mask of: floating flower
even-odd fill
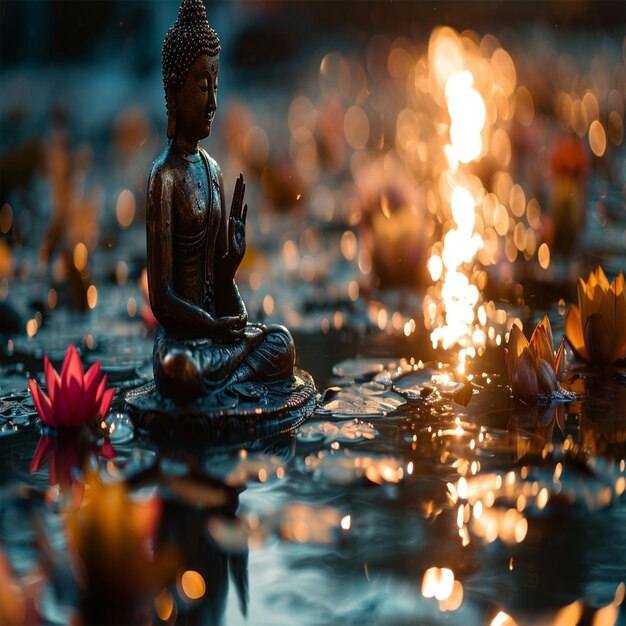
[[[529,343],[516,323],[512,326],[505,353],[506,365],[513,394],[520,397],[528,397],[540,395],[552,396],[563,393],[559,385],[564,372],[565,363],[564,342],[562,341],[558,351],[555,356],[551,327],[548,319],[545,315],[533,332]]]
[[[566,339],[578,357],[586,361],[607,364],[626,357],[626,286],[622,272],[609,284],[603,269],[599,266],[595,271],[591,272],[586,283],[582,278],[578,278],[578,307],[572,305],[566,315]]]
[[[105,416],[111,403],[115,390],[106,388],[107,374],[100,378],[100,364],[98,360],[84,375],[82,365],[75,346],[70,344],[65,356],[60,377],[48,359],[44,355],[44,367],[49,397],[41,390],[34,379],[29,380],[29,387],[36,408],[44,425],[51,428],[78,428],[96,418]]]

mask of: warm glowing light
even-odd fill
[[[360,290],[359,287],[358,283],[354,280],[352,280],[348,285],[348,295],[351,301],[355,301],[358,299]]]
[[[438,587],[435,593],[435,598],[439,600],[444,600],[450,597],[453,589],[454,581],[454,576],[452,570],[445,568],[440,568],[440,577]]]
[[[459,609],[462,605],[464,592],[462,583],[458,580],[454,580],[452,591],[448,598],[440,601],[439,608],[443,611],[454,611]]]
[[[473,88],[474,78],[468,70],[450,75],[446,83],[445,90],[449,114],[451,119],[450,134],[451,142],[459,161],[463,163],[468,163],[478,158],[481,154],[482,146],[481,133],[486,120],[486,109],[484,101],[480,93]]]
[[[453,218],[457,224],[458,230],[470,236],[474,225],[475,218],[474,211],[474,204],[473,197],[466,188],[458,187],[453,190],[451,201],[451,209]]]
[[[536,234],[523,223],[517,224],[515,218],[521,219],[526,211],[527,200],[524,191],[504,169],[494,172],[492,192],[484,188],[480,179],[464,165],[488,156],[501,168],[509,167],[512,153],[511,139],[498,120],[510,121],[519,100],[518,121],[528,126],[534,118],[534,102],[527,88],[516,89],[516,71],[512,59],[495,40],[486,46],[471,44],[465,34],[460,35],[448,27],[435,30],[431,36],[428,52],[428,85],[422,85],[416,76],[416,88],[428,92],[449,118],[449,143],[435,144],[440,151],[439,181],[432,200],[426,200],[429,211],[439,217],[444,238],[431,248],[427,265],[431,278],[438,283],[424,298],[424,316],[433,347],[459,347],[457,372],[464,375],[467,360],[484,348],[488,338],[501,343],[501,335],[491,326],[489,336],[486,329],[487,324],[502,326],[507,320],[496,321],[492,310],[480,309],[480,290],[486,289],[487,275],[476,268],[475,261],[486,265],[498,262],[503,250],[511,261],[520,253],[534,255],[537,245]],[[405,123],[406,113],[401,126],[409,137],[411,125]],[[506,238],[503,246],[498,237]]]
[[[116,206],[116,215],[118,222],[122,228],[128,228],[132,223],[135,216],[136,206],[136,201],[133,192],[127,189],[123,189],[120,193],[117,199]]]
[[[547,489],[544,486],[539,492],[537,496],[537,505],[539,509],[544,509],[547,504],[549,498],[549,494]]]
[[[345,515],[341,520],[341,528],[344,530],[349,530],[351,526],[351,516],[349,515]]]
[[[518,520],[515,526],[514,534],[515,536],[515,541],[520,544],[525,538],[527,534],[528,530],[528,524],[527,519],[523,518]]]
[[[433,281],[437,281],[441,278],[443,270],[443,264],[440,256],[434,255],[429,258],[428,264],[428,270],[430,274]]]
[[[128,264],[124,261],[119,261],[116,266],[115,274],[116,276],[116,280],[119,285],[126,285],[128,278]]]
[[[26,326],[26,332],[29,337],[32,337],[37,333],[38,329],[38,324],[36,319],[31,319],[27,321]]]
[[[192,570],[188,570],[183,573],[180,583],[183,594],[189,599],[196,600],[200,598],[205,594],[206,586],[204,579],[200,573]]]
[[[73,253],[73,261],[76,268],[80,273],[86,268],[88,260],[88,252],[87,248],[85,244],[80,241],[75,247]]]
[[[154,602],[155,609],[159,617],[162,621],[167,622],[171,616],[174,610],[174,600],[172,595],[165,588],[156,598]]]
[[[94,285],[90,285],[87,291],[86,298],[87,296],[87,304],[90,309],[94,309],[96,307],[98,299],[98,294],[97,289]]]
[[[605,154],[607,140],[606,139],[606,135],[603,126],[598,120],[594,120],[591,124],[589,130],[589,140],[590,148],[597,157],[601,157]]]
[[[282,250],[282,255],[284,264],[287,270],[297,270],[299,263],[299,252],[297,246],[295,242],[291,240],[287,240],[283,245]]]
[[[48,307],[52,310],[56,308],[57,304],[57,294],[56,289],[52,288],[48,291]]]
[[[538,258],[540,266],[544,269],[547,269],[550,264],[550,251],[548,246],[546,243],[542,243],[539,248],[538,253]]]
[[[271,316],[274,310],[274,300],[271,295],[267,294],[263,299],[263,311],[266,316]]]
[[[344,119],[344,133],[347,141],[351,148],[358,150],[365,148],[369,138],[370,130],[369,121],[365,112],[359,105],[353,105],[346,111]]]
[[[357,240],[355,234],[351,231],[346,231],[342,234],[340,245],[342,254],[347,260],[351,260],[355,259],[357,252]]]
[[[513,618],[501,610],[494,618],[491,622],[489,626],[517,626],[517,624]]]
[[[438,600],[445,600],[449,598],[453,592],[454,584],[454,575],[451,569],[445,568],[430,567],[424,574],[422,582],[422,595],[426,598],[430,598],[434,597]]]

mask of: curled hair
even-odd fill
[[[166,104],[169,110],[168,83],[171,75],[176,74],[178,87],[183,84],[191,66],[197,57],[203,54],[215,57],[220,51],[220,42],[217,34],[211,27],[208,22],[205,8],[202,0],[182,0],[177,19],[165,36],[162,52],[162,70],[165,93]]]

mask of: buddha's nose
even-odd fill
[[[216,95],[214,91],[210,91],[210,93],[208,101],[208,105],[207,107],[209,112],[211,113],[215,112],[216,108],[217,108],[216,99]]]

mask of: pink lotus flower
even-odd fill
[[[505,359],[510,382],[513,394],[519,397],[529,397],[541,395],[550,396],[561,391],[559,384],[564,372],[565,363],[564,342],[562,341],[558,351],[555,356],[551,327],[548,318],[546,315],[536,327],[529,342],[516,324],[512,326],[505,352]]]
[[[41,390],[34,379],[29,380],[29,387],[36,408],[44,425],[51,428],[79,428],[88,422],[105,416],[110,406],[115,390],[106,388],[107,374],[100,378],[100,364],[98,360],[84,375],[82,365],[75,346],[70,344],[65,356],[60,377],[48,359],[44,355],[44,368],[49,397]]]

